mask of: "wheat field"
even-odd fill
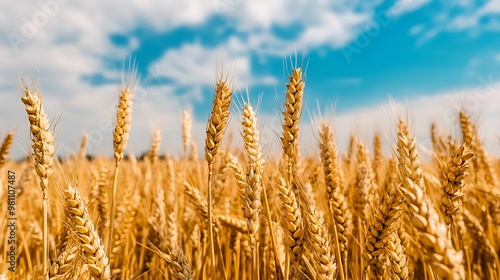
[[[498,158],[488,154],[477,134],[478,128],[467,110],[457,111],[461,135],[453,137],[447,132],[453,128],[430,126],[434,152],[428,161],[419,159],[418,144],[408,120],[402,117],[394,124],[390,155],[383,153],[384,138],[375,133],[372,143],[365,143],[352,134],[348,151],[340,151],[335,140],[334,119],[327,114],[315,116],[318,140],[315,153],[300,155],[300,122],[302,117],[305,83],[303,70],[297,66],[289,74],[282,110],[281,153],[267,153],[260,142],[258,115],[250,99],[234,110],[233,85],[223,77],[216,82],[211,112],[207,121],[205,145],[198,148],[191,139],[193,114],[187,110],[182,114],[182,135],[175,135],[183,140],[183,153],[173,156],[160,155],[161,132],[156,130],[142,139],[150,139],[150,151],[144,156],[127,153],[127,142],[133,122],[132,104],[134,84],[125,84],[120,91],[113,135],[113,157],[86,154],[87,138],[83,136],[79,153],[57,160],[53,127],[50,123],[56,112],[45,112],[39,88],[22,83],[21,101],[25,106],[32,142],[32,149],[28,160],[16,161],[8,157],[10,148],[15,141],[15,132],[7,133],[0,148],[0,214],[4,217],[15,217],[15,231],[8,230],[12,220],[1,218],[1,279],[355,279],[499,279],[500,227],[500,190],[498,180]],[[229,118],[239,121],[242,146],[238,148],[230,147],[223,142]]]

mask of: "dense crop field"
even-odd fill
[[[317,152],[306,156],[300,155],[299,140],[305,82],[301,68],[291,70],[282,111],[281,154],[263,153],[259,135],[258,115],[249,101],[232,110],[232,85],[223,78],[216,82],[211,114],[207,122],[205,146],[197,147],[191,140],[192,112],[184,111],[181,135],[173,136],[183,140],[184,152],[176,157],[158,155],[161,142],[159,130],[142,138],[151,140],[150,150],[143,158],[126,152],[130,128],[134,124],[132,108],[133,85],[126,85],[121,89],[112,144],[114,157],[86,156],[87,137],[83,137],[80,153],[59,161],[55,156],[55,141],[50,112],[44,112],[42,98],[37,88],[22,85],[22,101],[25,106],[33,143],[31,158],[17,162],[9,158],[9,148],[15,140],[14,132],[7,134],[0,149],[1,217],[1,279],[191,279],[500,279],[498,255],[500,251],[500,191],[498,181],[498,159],[488,154],[477,135],[478,128],[466,110],[457,112],[461,137],[450,137],[445,128],[429,127],[432,133],[433,155],[427,162],[421,161],[411,127],[404,117],[394,124],[392,154],[382,154],[383,138],[374,134],[373,143],[364,143],[353,134],[348,151],[337,150],[332,116],[316,116]],[[224,145],[223,140],[229,117],[239,120],[243,146],[238,149]],[[198,159],[198,149],[204,156]]]

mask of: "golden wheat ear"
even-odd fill
[[[300,121],[302,113],[304,88],[305,88],[305,82],[303,78],[302,68],[292,69],[292,74],[289,78],[289,82],[286,86],[287,89],[286,94],[286,100],[284,104],[283,118],[284,118],[282,126],[283,134],[281,137],[282,148],[288,159],[288,184],[291,184],[295,165],[296,167],[299,157],[299,143]]]
[[[75,233],[79,242],[79,246],[84,259],[92,277],[99,279],[111,279],[110,267],[109,265],[108,258],[105,252],[103,243],[97,231],[96,231],[87,209],[82,200],[75,186],[68,185],[64,192],[64,203],[66,216],[70,222],[71,228]]]
[[[87,152],[88,139],[88,135],[86,134],[85,133],[82,137],[82,138],[80,146],[79,155],[80,159],[85,159]]]
[[[132,116],[133,88],[134,90],[135,82],[132,77],[132,82],[128,85],[124,85],[120,92],[119,101],[117,107],[115,129],[113,135],[113,147],[115,162],[115,168],[113,186],[111,196],[111,207],[109,228],[106,245],[108,254],[112,252],[113,241],[112,243],[116,211],[116,196],[120,163],[123,157],[123,153],[127,146],[131,126]]]
[[[241,121],[243,129],[243,143],[248,156],[248,168],[246,178],[244,201],[244,214],[247,221],[251,242],[253,258],[253,271],[258,274],[259,273],[259,269],[257,261],[259,259],[257,250],[258,238],[257,234],[259,229],[259,219],[262,208],[261,196],[262,188],[263,162],[260,144],[260,136],[257,127],[257,121],[256,114],[253,108],[250,104],[244,104],[242,111]]]
[[[223,139],[227,126],[229,118],[233,91],[224,79],[220,79],[216,85],[211,114],[208,120],[206,129],[205,152],[205,158],[208,164],[208,192],[207,196],[208,210],[208,230],[210,246],[210,254],[212,262],[212,276],[216,277],[216,265],[214,238],[212,225],[213,221],[212,196],[212,181],[213,163]]]
[[[48,224],[48,188],[49,178],[52,174],[55,157],[53,139],[53,131],[50,130],[50,126],[47,115],[45,114],[41,97],[39,91],[30,89],[24,82],[21,86],[25,96],[21,96],[21,101],[24,103],[26,112],[30,123],[30,131],[33,144],[33,157],[35,169],[40,181],[40,186],[42,190],[42,204],[43,248],[43,271],[44,277],[47,277],[49,272],[49,248],[48,239],[49,235]]]
[[[188,155],[189,143],[190,145],[192,130],[192,113],[190,109],[188,109],[183,111],[182,118],[182,132],[183,140],[184,158],[187,159]]]
[[[332,217],[333,225],[333,231],[336,256],[340,279],[343,280],[347,278],[347,255],[348,235],[347,237],[348,224],[350,221],[350,214],[345,196],[343,194],[344,189],[343,182],[341,175],[342,170],[338,158],[338,153],[333,132],[328,124],[322,122],[320,130],[320,151],[323,168],[324,177],[329,209]]]
[[[292,189],[281,176],[276,176],[274,180],[274,184],[277,189],[279,198],[280,198],[283,217],[282,221],[285,232],[285,244],[287,248],[287,255],[286,253],[287,260],[285,263],[285,279],[288,279],[290,271],[290,264],[292,268],[290,273],[295,276],[299,275],[298,266],[303,254],[304,233],[305,231],[304,227],[303,216],[295,195]]]
[[[5,137],[0,148],[0,170],[4,164],[7,162],[10,149],[12,145],[14,138],[14,132],[9,132]]]
[[[441,179],[443,194],[441,201],[446,224],[449,225],[452,223],[454,214],[460,209],[462,205],[464,181],[468,176],[469,160],[473,157],[473,153],[463,145],[454,151],[446,165],[442,167]]]
[[[408,214],[411,218],[410,220],[417,233],[417,239],[424,251],[424,255],[425,259],[429,264],[435,273],[444,279],[463,279],[463,256],[462,252],[456,251],[453,247],[451,242],[448,238],[446,224],[440,220],[432,202],[429,198],[417,184],[409,178],[403,178],[403,189],[405,201],[408,207]]]
[[[129,134],[131,126],[132,114],[132,108],[133,92],[130,87],[126,86],[125,88],[121,90],[119,101],[117,108],[115,129],[113,135],[113,142],[114,156],[117,162],[121,161],[123,157],[123,153],[127,146],[128,142]]]

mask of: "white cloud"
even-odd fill
[[[447,30],[454,31],[468,30],[475,28],[483,29],[484,28],[488,28],[488,24],[482,25],[481,20],[486,17],[490,16],[494,16],[500,14],[500,1],[496,0],[489,0],[484,4],[474,9],[467,7],[450,19],[450,21],[445,25]]]
[[[478,10],[477,14],[481,16],[489,15],[494,14],[499,14],[500,12],[500,1],[496,0],[489,0],[487,3]]]
[[[165,52],[162,57],[152,64],[149,71],[156,76],[169,79],[173,84],[173,92],[180,88],[188,88],[188,94],[195,94],[191,100],[203,101],[200,97],[203,88],[212,87],[219,78],[226,78],[230,81],[231,85],[235,86],[235,91],[242,91],[246,86],[259,85],[275,85],[277,82],[276,78],[272,76],[255,75],[252,71],[251,67],[251,53],[237,40],[229,39],[227,44],[214,48],[207,48],[198,43],[190,44],[185,44],[177,49],[170,49]]]
[[[311,48],[323,45],[328,45],[337,48],[345,45],[355,38],[357,33],[355,29],[363,23],[367,23],[370,18],[368,15],[364,15],[353,13],[344,13],[340,14],[332,13],[326,13],[321,15],[316,24],[308,26],[298,39],[298,44],[300,48]]]
[[[418,25],[414,25],[409,31],[409,34],[414,36],[420,34],[424,28],[423,25],[419,24],[416,24]]]
[[[444,32],[466,32],[470,35],[477,35],[487,31],[494,31],[496,32],[500,30],[500,24],[495,16],[500,14],[500,0],[489,0],[481,2],[466,0],[460,1],[442,1],[438,4],[441,9],[430,18],[430,23],[417,29],[415,26],[410,30],[410,34],[414,33],[418,33],[420,37],[416,44],[422,44]],[[413,1],[409,0],[403,0],[399,2],[431,2],[424,0]]]
[[[429,3],[431,1],[429,0],[398,0],[391,8],[391,10],[392,14],[397,15],[402,15],[416,10]]]

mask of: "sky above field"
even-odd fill
[[[313,115],[335,108],[331,123],[335,126],[339,145],[344,151],[351,131],[371,145],[374,131],[381,131],[386,141],[386,154],[390,153],[395,134],[393,128],[398,115],[408,118],[424,153],[430,148],[429,128],[432,121],[454,136],[458,135],[456,110],[464,107],[480,125],[479,133],[492,153],[500,153],[498,142],[500,114],[500,0],[478,1],[430,1],[426,0],[372,1],[268,0],[104,1],[42,0],[37,2],[6,0],[0,13],[0,138],[12,129],[18,133],[12,155],[18,158],[30,153],[28,123],[20,98],[19,79],[30,77],[41,87],[46,112],[54,125],[58,152],[63,157],[74,153],[84,132],[90,136],[89,153],[112,154],[112,127],[119,87],[124,71],[126,79],[130,76],[130,61],[134,62],[139,76],[134,105],[132,130],[128,151],[140,154],[148,149],[152,129],[162,130],[162,152],[181,155],[181,111],[191,106],[194,116],[193,139],[202,150],[206,122],[210,109],[215,79],[221,75],[230,77],[234,84],[236,105],[249,98],[251,103],[259,106],[259,125],[263,128],[262,139],[268,151],[279,148],[280,116],[287,78],[292,66],[304,67],[306,81],[302,147],[306,153],[317,148]],[[238,133],[238,106],[233,106],[231,126]],[[240,140],[233,136],[233,145],[240,145]]]

